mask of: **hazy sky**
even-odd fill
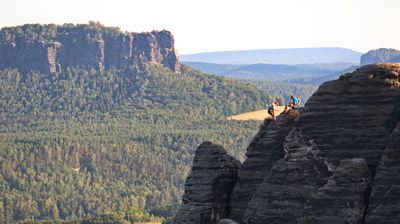
[[[189,53],[226,50],[261,49],[303,47],[345,47],[364,52],[374,48],[385,47],[400,48],[400,31],[398,22],[400,21],[400,0],[197,0],[85,0],[0,0],[0,27],[11,26],[29,23],[86,23],[90,20],[99,21],[108,26],[117,26],[125,30],[137,32],[166,29],[172,31],[175,37],[176,45],[179,53]]]

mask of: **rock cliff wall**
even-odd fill
[[[49,38],[39,38],[34,36],[38,31],[32,33],[33,37],[16,33],[19,27],[14,28],[3,28],[0,32],[0,65],[0,69],[12,67],[24,73],[34,70],[44,73],[53,73],[63,68],[74,66],[80,66],[98,69],[121,68],[126,68],[138,62],[161,64],[177,72],[181,71],[177,53],[174,47],[174,39],[172,34],[168,31],[155,31],[144,33],[116,32],[112,33],[102,29],[87,25],[83,27],[67,27],[59,26],[54,29],[54,34]]]
[[[400,109],[400,64],[389,64],[385,63],[365,66],[336,80],[324,83],[310,99],[302,110],[300,115],[292,122],[281,123],[280,119],[288,120],[284,114],[279,117],[277,125],[270,122],[263,126],[248,148],[247,159],[238,171],[238,179],[233,189],[227,217],[238,223],[253,224],[290,223],[400,223],[399,209],[400,193],[399,139]],[[190,223],[210,223],[198,221]]]

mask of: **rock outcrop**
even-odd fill
[[[240,161],[227,154],[225,150],[222,146],[213,144],[210,142],[203,142],[198,148],[195,153],[192,170],[185,184],[185,192],[182,201],[182,205],[175,219],[175,224],[185,224],[204,223],[217,224],[221,219],[226,218],[230,210],[229,204],[232,190],[237,180],[237,171],[240,167]]]
[[[287,141],[284,147],[286,153],[285,157],[274,164],[270,171],[265,177],[263,181],[258,187],[251,200],[248,204],[244,214],[243,223],[261,224],[264,223],[296,223],[297,218],[302,217],[304,206],[308,198],[321,186],[326,183],[327,178],[329,174],[329,170],[325,165],[323,160],[315,156],[312,151],[315,150],[316,145],[311,141],[305,141],[302,135],[298,133],[298,129],[293,129],[287,137]]]
[[[292,122],[285,122],[290,120],[285,113],[277,117],[277,125],[271,120],[267,120],[261,127],[259,131],[252,141],[247,149],[246,154],[247,158],[242,165],[242,167],[238,172],[239,179],[232,193],[230,218],[240,222],[242,221],[242,217],[249,201],[259,185],[268,173],[274,163],[285,156],[283,145],[285,137],[292,128]]]
[[[233,191],[230,203],[231,209],[227,217],[233,221],[246,224],[285,223],[400,223],[400,160],[399,146],[400,138],[400,64],[383,64],[367,65],[351,73],[343,75],[337,80],[326,82],[313,95],[302,110],[300,115],[291,123],[286,122],[284,127],[279,121],[276,127],[272,122],[265,124],[251,143],[246,154],[248,157],[238,172],[238,179]],[[197,220],[191,223],[211,223]]]
[[[381,48],[380,49],[372,50],[361,56],[360,63],[360,65],[364,65],[377,63],[384,62],[400,62],[400,51],[395,49]]]
[[[113,68],[124,69],[138,63],[146,63],[163,65],[176,72],[180,72],[180,65],[177,53],[174,47],[174,39],[172,35],[169,31],[155,31],[144,33],[138,33],[122,32],[118,31],[110,32],[104,27],[98,27],[91,25],[85,25],[83,26],[57,26],[51,30],[53,32],[48,31],[48,35],[43,37],[35,37],[39,31],[33,33],[18,33],[19,27],[3,28],[0,32],[0,69],[12,67],[17,68],[20,72],[25,73],[35,70],[44,73],[54,73],[63,68],[76,66],[93,68],[98,69],[108,69]],[[42,25],[40,30],[45,30],[48,25]]]

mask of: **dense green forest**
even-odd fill
[[[224,145],[231,154],[243,160],[245,148],[258,128],[258,122],[238,122],[226,120],[226,116],[242,112],[260,109],[272,101],[271,97],[251,85],[220,77],[206,75],[184,66],[181,73],[177,74],[161,66],[142,65],[120,70],[99,71],[87,68],[67,68],[56,74],[41,74],[34,72],[22,74],[12,69],[0,71],[0,223],[9,223],[15,221],[44,220],[75,220],[88,219],[115,212],[136,209],[144,209],[156,217],[162,216],[167,217],[161,208],[179,203],[185,180],[189,170],[195,148],[205,139]]]

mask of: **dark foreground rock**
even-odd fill
[[[237,222],[241,222],[248,203],[251,200],[252,196],[258,187],[270,170],[274,163],[285,156],[283,145],[285,137],[292,128],[292,122],[288,119],[288,115],[284,113],[277,117],[277,123],[275,123],[271,120],[267,120],[261,127],[258,133],[254,138],[247,149],[246,154],[247,158],[238,173],[238,183],[236,184],[232,194],[230,218],[236,220]]]
[[[324,83],[310,99],[292,124],[280,127],[267,123],[262,127],[248,148],[247,159],[238,172],[238,180],[234,188],[229,205],[223,205],[232,208],[224,216],[240,224],[305,223],[355,223],[400,223],[400,78],[400,64],[384,64],[367,65],[351,73],[343,75],[337,80]],[[190,214],[186,212],[186,218],[197,217],[202,213],[194,212]],[[216,223],[218,219],[193,222],[194,223]],[[208,203],[198,202],[195,207],[208,206]],[[196,189],[192,186],[187,186],[192,195]],[[209,183],[213,182],[215,176],[210,176]],[[186,202],[177,217],[185,210]],[[231,194],[231,190],[222,194]]]
[[[362,223],[367,205],[367,201],[369,190],[371,186],[371,176],[366,161],[363,159],[356,158],[354,159],[347,159],[343,160],[325,185],[312,195],[310,200],[306,203],[304,215],[300,218],[299,223],[309,220],[313,223],[335,224],[336,223]]]
[[[180,224],[199,224],[204,223],[217,224],[219,220],[227,217],[230,207],[229,203],[232,190],[237,180],[237,171],[240,167],[240,162],[231,156],[227,154],[225,150],[222,146],[213,144],[210,142],[204,142],[196,149],[192,170],[185,184],[185,192],[183,196],[181,208],[179,210],[175,219],[175,223]]]
[[[398,122],[395,129],[392,131],[391,139],[384,152],[381,162],[378,166],[373,188],[369,203],[368,216],[367,214],[366,223],[370,224],[377,223],[400,223],[400,151],[400,122]]]
[[[219,221],[218,224],[238,224],[232,220],[228,219],[223,219]]]

